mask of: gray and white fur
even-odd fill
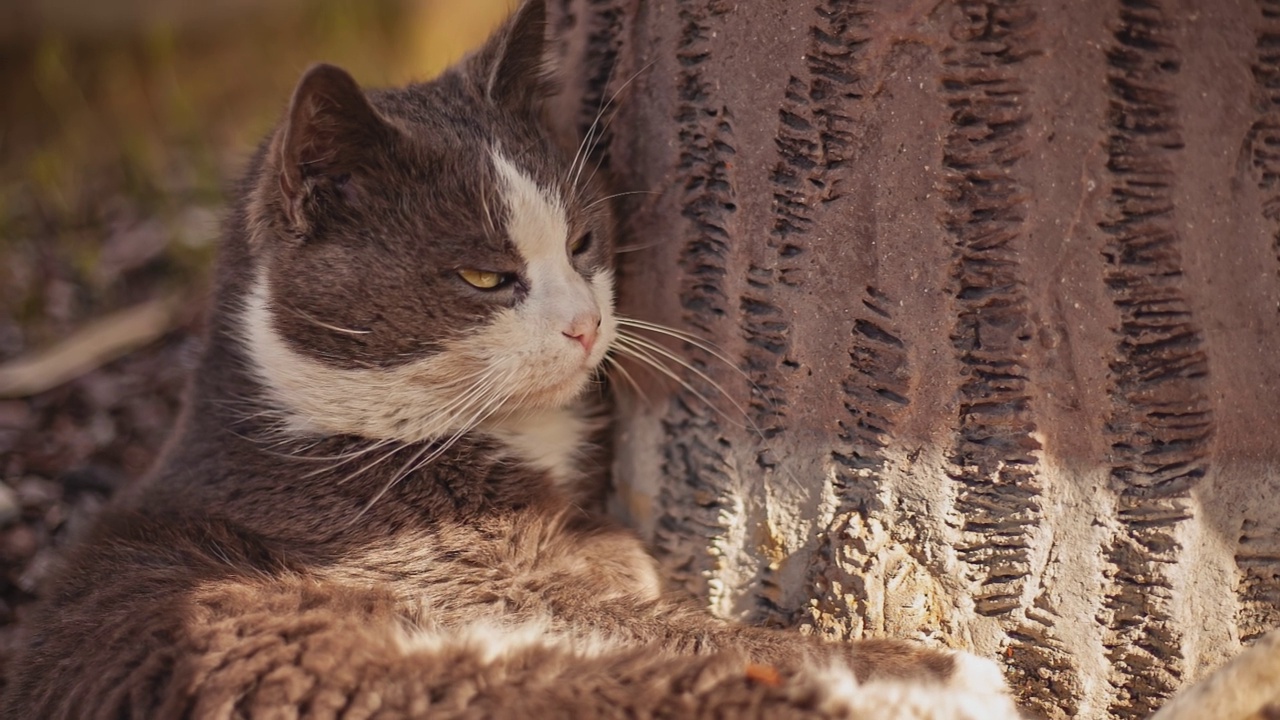
[[[999,719],[1017,717],[995,665],[968,655],[895,640],[827,644],[791,633],[726,623],[664,592],[656,564],[636,537],[579,503],[593,421],[582,400],[619,331],[612,298],[613,225],[600,181],[550,142],[538,111],[551,86],[544,64],[544,7],[536,0],[526,3],[481,49],[430,83],[366,92],[335,66],[316,66],[301,79],[285,118],[254,158],[225,229],[205,351],[173,441],[152,474],[107,511],[90,537],[70,554],[52,584],[4,700],[4,717],[62,719],[173,718],[738,717]]]

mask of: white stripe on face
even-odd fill
[[[495,148],[491,155],[501,183],[503,197],[507,208],[506,231],[526,264],[529,295],[519,312],[531,326],[549,334],[577,334],[589,324],[594,338],[595,325],[601,320],[601,302],[593,288],[572,266],[567,249],[569,227],[563,202],[557,195],[541,187]]]
[[[496,147],[491,154],[494,164],[502,183],[503,195],[508,210],[507,231],[514,244],[527,263],[532,264],[545,260],[559,259],[568,264],[566,249],[568,234],[568,224],[564,206],[560,199],[537,185],[534,180],[509,161]]]
[[[506,208],[504,228],[524,260],[529,292],[522,302],[500,311],[433,354],[397,367],[347,369],[334,367],[308,353],[293,349],[277,328],[268,270],[261,267],[245,302],[241,329],[252,367],[285,423],[284,431],[303,434],[346,434],[411,442],[449,436],[479,424],[490,425],[516,453],[534,465],[567,477],[578,440],[570,427],[550,438],[546,433],[524,438],[521,423],[530,422],[528,413],[564,409],[581,393],[616,337],[611,271],[601,268],[588,281],[573,268],[567,245],[569,225],[563,202],[495,151],[493,158]],[[594,345],[571,333],[586,319],[599,325]],[[508,429],[489,423],[490,417],[513,418],[519,420]]]

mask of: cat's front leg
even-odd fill
[[[574,627],[587,627],[616,643],[653,647],[680,656],[701,656],[727,652],[742,654],[762,678],[808,677],[818,668],[837,674],[848,671],[855,682],[916,689],[915,696],[966,698],[992,710],[982,718],[1018,718],[999,668],[993,662],[965,652],[931,648],[912,640],[878,639],[843,642],[828,642],[789,631],[728,623],[681,602],[661,600],[635,603],[616,601],[596,603],[576,602],[556,608],[557,622]]]
[[[1012,720],[1019,717],[1003,691],[991,693],[917,677],[859,679],[843,662],[831,659],[788,660],[776,666],[761,664],[740,649],[712,650],[705,645],[699,654],[679,653],[657,644],[630,645],[578,625],[561,632],[536,624],[511,628],[498,625],[428,631],[404,644],[414,659],[423,661],[422,677],[450,673],[443,687],[439,677],[432,680],[437,704],[431,716],[505,718],[553,717],[684,718],[895,720]]]

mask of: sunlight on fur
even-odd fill
[[[717,619],[699,603],[665,590],[657,561],[637,536],[600,511],[607,475],[591,442],[603,422],[589,390],[608,366],[620,382],[635,381],[619,361],[629,358],[671,380],[726,417],[750,418],[710,376],[664,343],[684,343],[741,372],[725,353],[688,332],[614,314],[615,219],[598,162],[605,102],[571,157],[552,144],[540,111],[552,91],[544,2],[527,0],[483,47],[430,83],[367,92],[339,67],[318,64],[302,76],[285,116],[255,158],[223,239],[208,335],[182,423],[160,463],[66,560],[5,705],[6,717],[79,718],[158,717],[708,717],[1007,720],[1017,717],[997,667],[989,661],[904,640],[834,642]]]

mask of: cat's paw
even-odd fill
[[[1003,674],[998,665],[991,660],[964,651],[956,651],[953,656],[955,660],[955,671],[947,683],[948,692],[956,693],[957,697],[964,698],[964,706],[969,714],[957,717],[987,718],[994,720],[1007,718],[1014,720],[1021,717],[1014,704]]]
[[[992,661],[964,652],[944,653],[951,661],[949,673],[939,673],[934,668],[914,679],[907,677],[876,677],[860,682],[849,668],[833,665],[815,671],[814,676],[826,698],[821,706],[825,715],[853,720],[1018,720],[1022,717],[1013,702],[998,666]]]

